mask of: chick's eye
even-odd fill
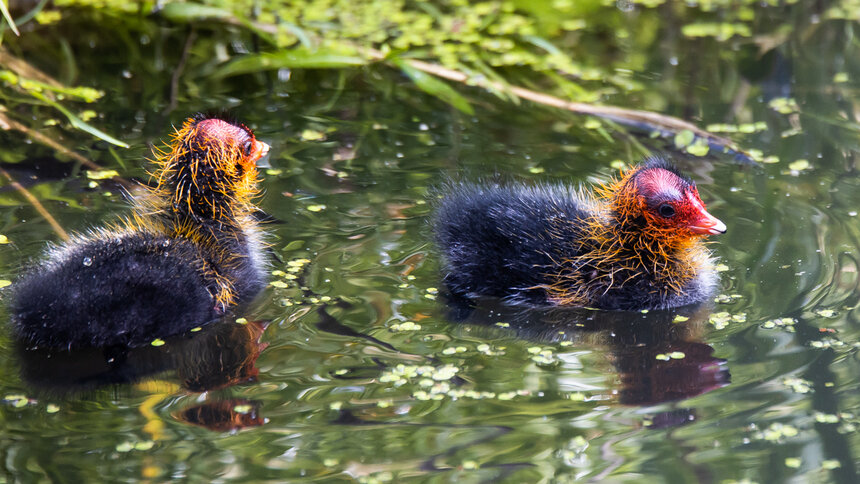
[[[658,208],[658,212],[661,216],[665,218],[669,218],[673,217],[676,213],[676,211],[672,205],[667,203],[663,203]]]
[[[253,146],[253,144],[251,141],[247,141],[243,147],[243,152],[244,156],[248,156],[252,153],[251,152]]]

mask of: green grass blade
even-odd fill
[[[319,49],[313,51],[303,48],[298,48],[285,51],[246,55],[233,60],[220,68],[213,74],[214,78],[286,68],[341,68],[365,65],[368,61],[360,56],[345,52]]]
[[[401,59],[391,58],[390,60],[408,76],[415,84],[421,90],[440,99],[467,114],[474,114],[474,111],[468,101],[449,85],[431,75],[411,67],[408,63]]]
[[[16,36],[20,36],[20,32],[19,32],[15,23],[11,16],[6,4],[6,0],[0,0],[0,11],[12,30]]]
[[[107,142],[125,148],[129,148],[129,145],[105,133],[85,122],[56,102],[49,99],[40,93],[35,91],[31,91],[31,95],[60,111],[68,119],[72,126]]]
[[[232,12],[215,7],[192,3],[176,2],[166,4],[159,12],[163,17],[173,22],[180,23],[186,23],[207,20],[214,20],[229,21],[235,18]]]

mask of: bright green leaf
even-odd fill
[[[16,36],[20,36],[20,32],[19,32],[15,23],[11,16],[6,4],[6,0],[0,0],[0,11],[12,30]]]
[[[53,107],[65,115],[73,127],[77,128],[105,141],[124,148],[129,148],[129,145],[99,130],[93,126],[83,121],[58,103],[46,97],[42,94],[38,92],[31,92],[31,95]]]
[[[688,130],[683,130],[675,135],[674,139],[674,143],[677,148],[683,148],[688,146],[695,140],[695,135],[692,131]]]
[[[193,3],[178,2],[174,3],[167,3],[160,11],[161,15],[173,22],[182,23],[206,20],[230,20],[234,18],[233,12],[215,7]]]
[[[337,52],[331,50],[319,49],[312,51],[305,48],[298,48],[285,51],[246,55],[231,61],[217,70],[212,76],[216,78],[286,68],[305,68],[316,69],[339,68],[358,66],[366,64],[367,60],[351,53]]]

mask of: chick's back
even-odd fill
[[[216,318],[219,313],[200,269],[187,261],[205,261],[197,246],[189,241],[145,232],[133,232],[83,241],[56,250],[47,264],[28,273],[17,282],[10,309],[19,334],[34,345],[55,346],[100,346],[116,344],[137,345],[148,343],[170,328],[172,333],[186,331]]]
[[[471,298],[481,296],[506,297],[510,302],[539,304],[546,303],[546,292],[538,286],[551,283],[546,274],[556,265],[558,257],[571,257],[576,255],[576,240],[580,238],[586,221],[594,218],[592,203],[571,188],[559,185],[535,187],[520,185],[458,184],[450,186],[437,208],[432,223],[438,245],[443,254],[445,265],[445,283],[453,293]],[[558,254],[559,247],[570,253]]]

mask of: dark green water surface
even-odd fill
[[[738,482],[857,482],[860,412],[858,247],[860,200],[858,172],[858,45],[850,22],[834,21],[786,43],[745,77],[741,51],[730,44],[663,36],[654,48],[636,52],[640,71],[624,72],[625,61],[611,61],[640,88],[605,96],[604,102],[676,115],[700,124],[761,122],[758,132],[733,135],[743,146],[780,159],[754,168],[723,154],[702,158],[679,154],[670,141],[626,134],[583,118],[525,103],[517,105],[460,85],[476,112],[468,116],[415,88],[405,77],[382,65],[353,70],[285,71],[208,81],[192,72],[174,111],[164,115],[170,72],[184,38],[182,29],[151,25],[112,39],[97,17],[82,16],[19,42],[18,53],[53,74],[64,55],[46,46],[64,42],[75,53],[76,69],[94,76],[107,92],[91,122],[133,146],[123,151],[79,133],[63,141],[124,177],[146,180],[144,158],[191,112],[226,106],[272,146],[260,206],[277,220],[266,225],[273,253],[271,284],[250,309],[225,322],[159,346],[68,354],[20,353],[6,331],[0,340],[0,476],[11,482],[105,482],[178,479],[193,482]],[[471,313],[447,306],[428,223],[433,189],[449,178],[500,178],[590,185],[616,174],[613,162],[640,160],[648,149],[667,153],[695,180],[709,211],[727,224],[728,234],[713,238],[710,246],[720,260],[721,288],[713,307],[646,314],[585,311],[521,311],[486,303]],[[45,148],[3,131],[4,167],[25,181],[41,166],[30,188],[68,231],[85,231],[127,212],[120,189],[109,181],[92,181]],[[0,278],[10,280],[57,237],[43,219],[11,189],[0,191],[0,230],[12,243],[0,246]],[[799,109],[783,115],[770,106],[772,98],[795,98]],[[216,44],[215,34],[201,30],[199,42]],[[102,385],[109,378],[139,382]],[[230,40],[250,44],[247,34]],[[600,32],[585,37],[596,44]]]

